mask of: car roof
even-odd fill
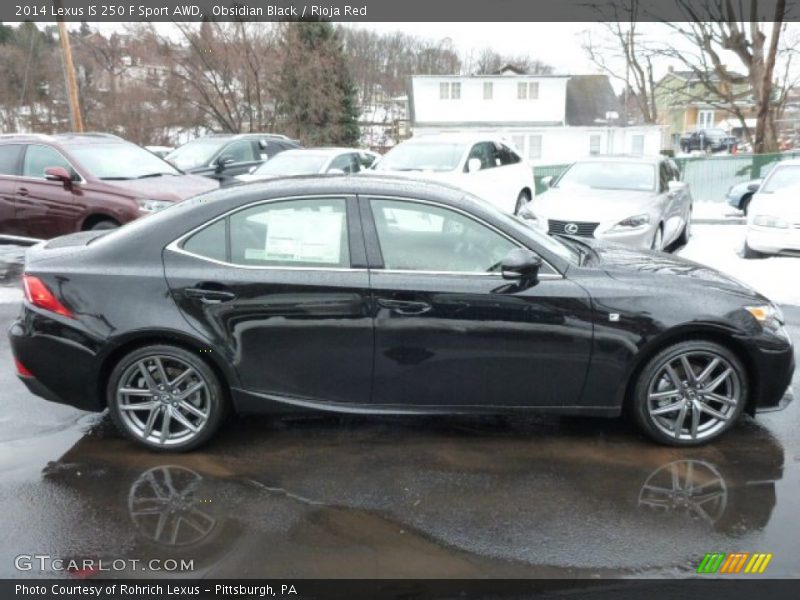
[[[210,138],[227,139],[272,139],[291,142],[295,142],[290,138],[282,134],[268,133],[211,133],[194,139]]]
[[[85,132],[81,133],[67,132],[68,133],[48,134],[37,134],[33,133],[13,134],[6,134],[0,135],[0,143],[41,142],[57,144],[66,142],[87,144],[98,143],[132,143],[118,136],[111,134],[99,132]]]

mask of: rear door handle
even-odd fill
[[[398,314],[405,315],[416,315],[423,314],[431,310],[431,305],[425,302],[417,301],[394,300],[390,299],[378,298],[378,304],[383,307],[389,309]]]
[[[26,188],[22,187],[17,189],[17,195],[22,196],[24,197],[29,195],[29,190]]]
[[[194,288],[185,288],[183,291],[186,296],[190,298],[197,299],[206,304],[217,304],[235,299],[237,295],[232,292],[220,289],[211,289],[199,287]]]

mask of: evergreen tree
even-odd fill
[[[360,135],[358,120],[359,113],[355,86],[350,75],[340,39],[336,30],[329,22],[313,21],[283,23],[281,27],[280,46],[282,61],[275,91],[276,107],[280,120],[288,134],[301,140],[308,145],[338,145],[353,146],[358,143]]]

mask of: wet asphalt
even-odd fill
[[[232,419],[209,445],[189,455],[158,454],[139,449],[116,433],[108,417],[46,402],[30,394],[15,377],[5,331],[20,309],[10,288],[16,285],[21,249],[0,246],[0,555],[0,577],[67,576],[59,572],[17,571],[13,561],[19,554],[44,554],[65,559],[193,559],[193,575],[205,577],[329,578],[657,577],[690,576],[706,552],[773,552],[766,576],[800,577],[797,510],[800,505],[800,401],[784,411],[745,419],[719,442],[692,450],[654,446],[624,420],[548,417],[418,417],[314,416],[288,418]],[[792,337],[800,341],[800,307],[784,307]],[[800,398],[800,376],[792,384]]]

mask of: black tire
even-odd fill
[[[176,346],[158,344],[139,348],[124,356],[115,366],[110,375],[106,392],[107,402],[113,422],[123,434],[140,445],[155,451],[180,452],[192,450],[207,442],[216,432],[226,416],[228,405],[224,389],[214,370],[197,354]],[[141,368],[137,371],[137,363],[144,361],[153,361],[155,357],[159,357],[164,365],[163,369],[169,383],[171,374],[169,365],[184,365],[195,371],[185,385],[204,383],[205,387],[196,393],[202,395],[203,409],[208,409],[204,422],[195,421],[196,432],[187,433],[188,437],[177,441],[159,442],[144,437],[144,432],[137,431],[130,418],[122,416],[121,404],[123,395],[116,392],[123,383],[122,378],[135,377],[137,373],[141,374]],[[159,402],[159,415],[154,420],[154,424],[160,422],[162,430],[166,411],[177,412],[178,395],[173,397],[174,403],[160,401],[166,396],[171,396],[172,390],[167,389],[163,392],[155,392],[161,395],[161,399],[153,398],[152,402]],[[172,427],[179,422],[172,417],[167,422],[167,432]],[[148,369],[151,377],[158,383],[157,369]],[[196,418],[184,411],[181,416]],[[145,393],[149,393],[147,389],[151,389],[148,384],[147,388],[140,388]],[[191,396],[186,400],[193,402]],[[125,411],[127,416],[132,411]],[[144,411],[137,411],[138,415]]]
[[[109,230],[119,228],[120,224],[112,219],[102,219],[94,223],[91,227],[87,228],[92,231]]]
[[[743,258],[748,259],[762,259],[767,258],[767,255],[759,251],[752,249],[745,240],[743,250]]]
[[[747,216],[750,203],[752,199],[752,193],[744,195],[742,199],[740,205],[740,209],[746,217]]]
[[[673,446],[699,446],[716,440],[733,426],[742,414],[748,399],[748,381],[746,369],[736,355],[727,348],[715,342],[696,340],[676,343],[664,349],[649,360],[639,374],[634,387],[630,406],[638,426],[647,436],[661,444]],[[676,360],[685,353],[701,353],[720,358],[727,362],[733,370],[731,377],[735,377],[738,383],[738,402],[732,409],[726,420],[720,423],[718,429],[699,439],[680,439],[663,431],[656,422],[656,417],[650,414],[648,407],[648,396],[653,380],[657,378],[666,364]]]
[[[659,225],[654,234],[653,239],[651,243],[651,250],[662,252],[665,251],[663,235],[663,224],[659,224]]]
[[[681,234],[677,240],[676,246],[680,247],[685,245],[689,242],[691,235],[691,229],[692,209],[690,208],[687,222],[682,231]]]
[[[519,214],[520,210],[531,200],[530,193],[526,190],[522,190],[519,194],[516,203],[514,213],[515,215]]]

